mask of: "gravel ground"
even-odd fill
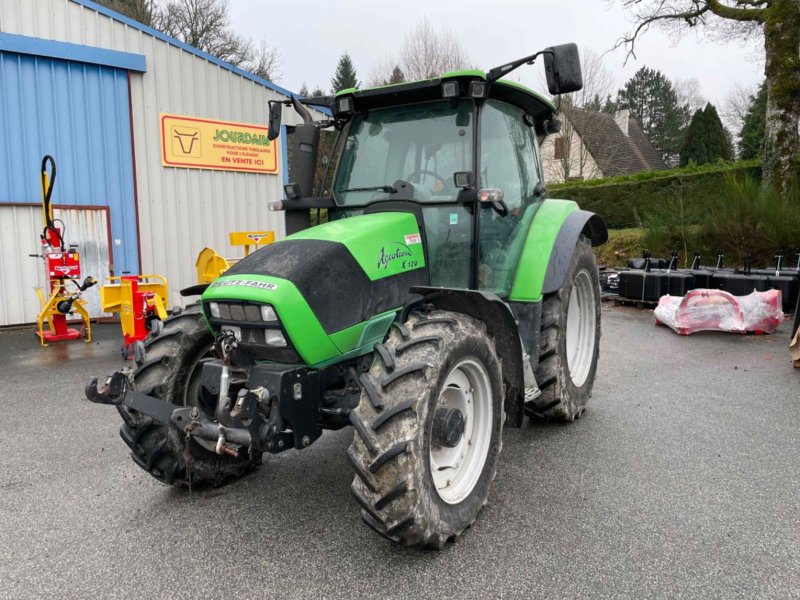
[[[532,425],[506,431],[501,466],[487,505],[472,529],[442,552],[395,548],[362,525],[348,490],[352,476],[345,457],[351,431],[329,432],[307,450],[267,457],[261,470],[221,490],[189,495],[161,485],[134,465],[117,433],[120,420],[113,408],[93,405],[81,399],[85,379],[117,368],[118,326],[98,326],[93,344],[69,343],[40,349],[30,331],[0,332],[0,364],[4,365],[0,398],[0,598],[210,597],[323,598],[649,597],[800,598],[800,371],[793,370],[788,359],[788,322],[772,337],[701,333],[685,339],[655,325],[648,311],[605,307],[601,357],[594,397],[584,418],[571,425]]]

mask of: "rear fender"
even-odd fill
[[[522,425],[524,397],[524,379],[520,336],[514,316],[507,304],[493,293],[483,291],[419,286],[411,288],[411,293],[423,295],[422,299],[404,309],[403,320],[409,309],[422,303],[432,304],[439,309],[463,313],[480,320],[485,324],[488,332],[494,339],[498,354],[502,361],[506,387],[505,408],[508,424],[518,427]]]
[[[574,201],[549,199],[544,201],[535,216],[527,236],[509,298],[510,301],[523,302],[540,302],[543,298],[543,294],[557,291],[563,283],[574,249],[581,234],[587,235],[594,247],[604,243],[608,236],[605,224],[599,216],[591,212],[580,210]]]
[[[607,228],[602,218],[596,214],[582,210],[576,210],[569,214],[560,229],[552,248],[542,288],[544,294],[553,293],[560,289],[563,284],[575,248],[580,236],[585,235],[591,242],[593,246],[598,246],[606,242],[608,238]]]

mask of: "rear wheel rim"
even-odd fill
[[[439,446],[431,435],[429,459],[433,483],[439,497],[448,504],[458,504],[469,496],[477,484],[483,471],[491,445],[493,417],[491,381],[485,367],[475,358],[466,358],[455,365],[448,374],[441,389],[434,411],[443,408],[458,409],[464,416],[464,431],[458,444],[454,447]]]
[[[567,308],[566,331],[566,345],[567,363],[573,384],[577,387],[581,387],[586,381],[592,366],[596,339],[596,291],[588,271],[584,269],[579,272],[574,279]]]

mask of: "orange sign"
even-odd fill
[[[221,121],[174,115],[160,114],[161,128],[162,164],[165,166],[277,174],[278,170],[277,142],[267,140],[268,129],[261,125]]]

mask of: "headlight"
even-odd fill
[[[270,322],[274,321],[278,321],[277,316],[272,306],[267,305],[263,305],[260,307],[261,315],[261,319],[264,321]]]
[[[265,329],[265,340],[267,345],[279,347],[286,347],[287,343],[283,333],[279,330],[269,329]]]
[[[220,314],[219,307],[218,303],[214,302],[210,302],[212,303],[209,303],[209,309],[211,316],[216,318],[220,318]]]

